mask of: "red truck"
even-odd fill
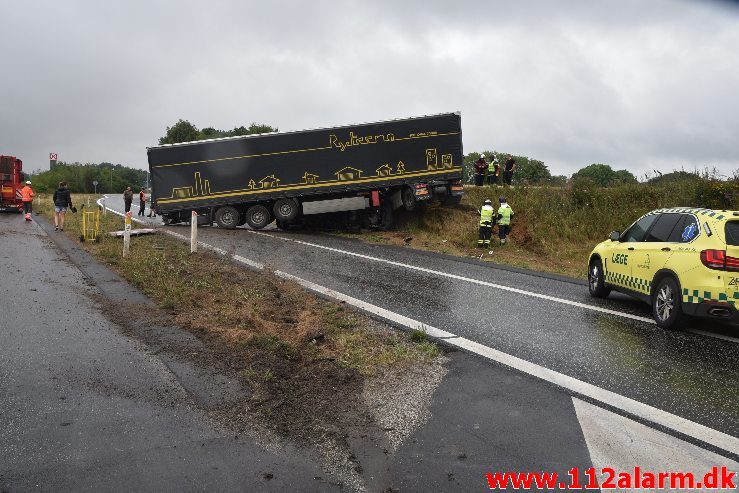
[[[21,197],[21,190],[24,186],[25,176],[22,170],[22,161],[13,156],[0,155],[0,211],[7,211],[22,212],[23,208]]]

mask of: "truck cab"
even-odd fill
[[[22,212],[21,190],[25,180],[25,176],[22,170],[22,161],[13,156],[0,155],[0,211]]]

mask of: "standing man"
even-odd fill
[[[131,187],[127,187],[123,194],[125,208],[125,212],[128,213],[130,210],[133,198],[133,193]]]
[[[26,181],[24,186],[21,190],[22,199],[25,221],[31,221],[32,203],[33,199],[35,195],[31,186],[31,181]]]
[[[140,202],[140,206],[139,210],[138,215],[143,217],[144,215],[146,204],[146,199],[147,199],[144,186],[142,187],[139,194]]]
[[[516,162],[514,158],[509,154],[508,154],[506,159],[504,163],[503,178],[504,184],[509,185],[510,187],[511,183],[513,174],[516,168]]]
[[[497,157],[498,156],[494,154],[488,166],[487,175],[487,180],[489,185],[497,184],[500,169],[499,162]]]
[[[512,209],[508,204],[505,197],[503,196],[499,197],[500,206],[497,213],[497,217],[499,232],[500,243],[501,245],[505,244],[507,240],[507,236],[510,232],[512,217],[514,213]]]
[[[53,193],[54,209],[54,217],[55,231],[59,230],[64,231],[65,217],[67,208],[72,208],[71,194],[67,187],[67,183],[63,181],[59,183],[58,189]]]
[[[488,168],[488,165],[485,159],[485,155],[481,154],[480,158],[476,161],[474,165],[475,171],[475,185],[480,186],[484,185],[485,175]]]
[[[480,217],[478,247],[489,248],[491,239],[493,225],[494,223],[494,209],[491,200],[487,198],[480,210]]]

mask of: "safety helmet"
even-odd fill
[[[26,181],[25,184],[27,185],[31,185],[31,181]]]
[[[484,202],[484,204],[492,204],[492,201],[490,199],[486,199]]]
[[[499,198],[499,202],[502,203],[508,202],[507,201],[505,196],[500,196]]]

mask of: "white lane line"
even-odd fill
[[[382,263],[417,271],[497,289],[527,296],[585,309],[651,324],[656,323],[653,319],[574,301],[512,287],[466,277],[441,271],[385,259],[317,244],[256,231],[246,230],[250,233],[296,243],[320,249]]]
[[[687,329],[686,332],[697,334],[727,341],[735,343],[739,343],[739,338],[733,337],[727,335],[714,333],[697,329]]]
[[[739,456],[739,438],[737,438],[643,403],[574,378],[467,339],[336,291],[281,271],[275,271],[275,275],[298,283],[304,287],[318,293],[341,301],[384,319],[412,329],[423,330],[430,336],[444,339],[447,343],[476,354],[488,359],[554,384],[570,391],[618,409],[644,420],[659,425]],[[203,242],[198,242],[202,247],[229,256],[236,261],[260,270],[264,269],[264,265],[239,255],[229,255],[226,251]],[[165,230],[170,235],[188,242],[190,237]],[[124,215],[116,211],[111,211],[119,215]]]

